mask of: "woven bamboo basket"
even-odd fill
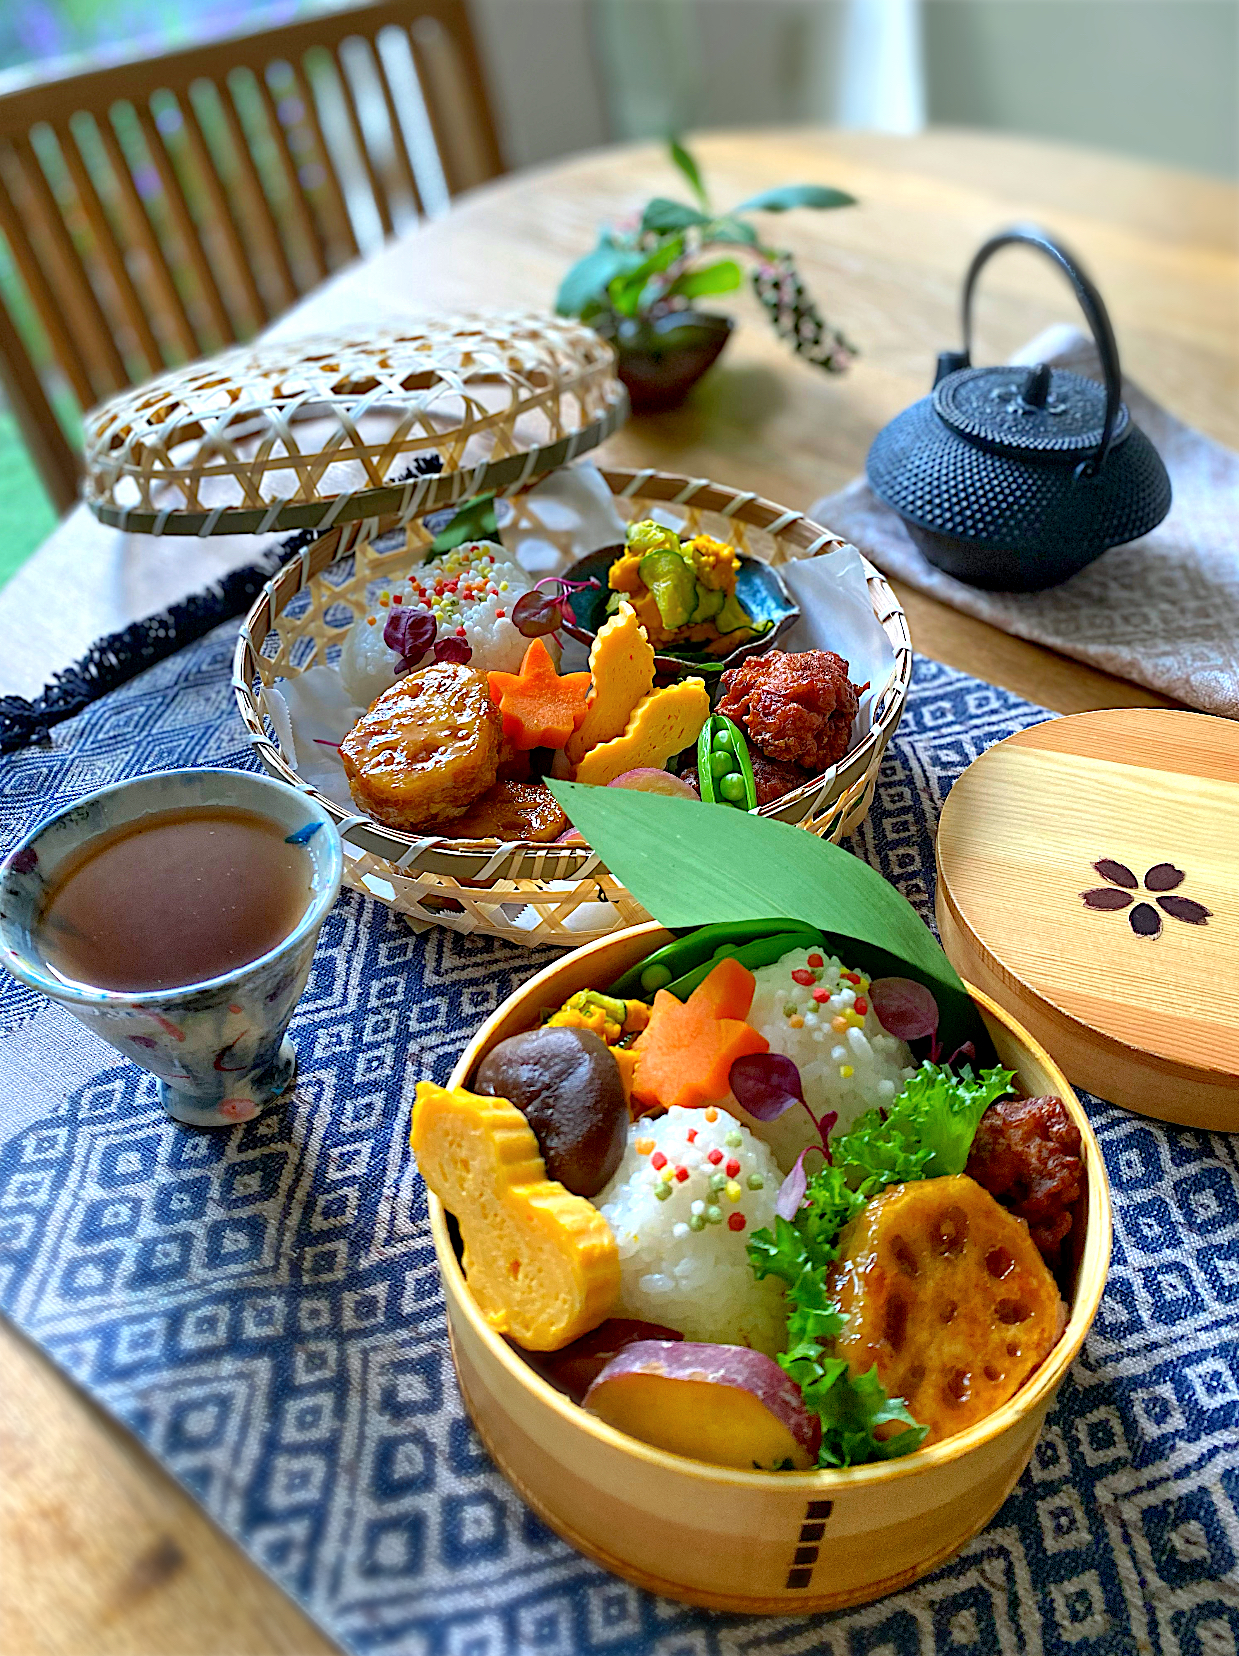
[[[339,523],[309,546],[267,584],[240,630],[232,679],[239,709],[262,761],[273,775],[306,789],[334,814],[350,856],[345,880],[418,922],[495,935],[527,946],[574,946],[649,918],[588,847],[411,836],[343,810],[307,784],[281,749],[266,694],[275,682],[336,659],[344,628],[364,612],[377,585],[400,578],[433,537],[421,518],[393,534],[396,518]],[[707,532],[731,541],[742,552],[775,565],[797,558],[828,555],[844,543],[801,514],[708,481],[659,472],[608,469],[601,473],[623,518],[645,517],[655,507],[681,520],[685,532]],[[860,823],[869,807],[883,753],[904,709],[911,677],[912,647],[904,612],[881,574],[865,564],[869,598],[893,650],[895,666],[886,684],[876,687],[868,730],[836,767],[761,812],[836,840]],[[528,519],[530,496],[520,493],[508,499],[518,527]],[[566,564],[576,554],[564,533],[557,543]],[[556,540],[556,532],[539,523],[539,533]]]
[[[965,1432],[896,1461],[840,1471],[775,1474],[711,1466],[647,1447],[578,1408],[542,1379],[479,1313],[462,1273],[441,1204],[429,1196],[430,1226],[444,1285],[452,1350],[466,1405],[492,1458],[538,1515],[576,1548],[649,1591],[717,1610],[788,1615],[838,1609],[895,1591],[944,1562],[990,1522],[1028,1463],[1045,1414],[1083,1343],[1104,1288],[1112,1236],[1111,1208],[1104,1162],[1087,1118],[1055,1062],[1019,1024],[983,994],[971,990],[999,1054],[1030,1095],[1058,1094],[1080,1132],[1087,1177],[1085,1232],[1064,1335],[1039,1369],[1009,1403]],[[579,949],[528,981],[486,1022],[455,1067],[449,1085],[466,1087],[483,1056],[501,1039],[538,1023],[541,1008],[558,1005],[580,988],[605,986],[673,935],[652,922]]]

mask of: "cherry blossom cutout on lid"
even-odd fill
[[[1096,911],[1108,912],[1127,911],[1129,925],[1136,936],[1157,939],[1163,930],[1161,912],[1187,924],[1204,925],[1213,912],[1193,899],[1171,894],[1186,878],[1185,871],[1170,862],[1158,863],[1149,868],[1143,879],[1143,891],[1153,894],[1157,907],[1146,901],[1135,902],[1134,894],[1141,889],[1141,882],[1127,865],[1103,857],[1092,866],[1110,884],[1080,892],[1085,906]]]

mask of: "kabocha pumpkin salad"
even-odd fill
[[[531,1028],[493,1046],[465,1090],[419,1084],[410,1139],[425,1181],[460,1225],[465,1278],[482,1315],[551,1384],[600,1420],[654,1447],[716,1465],[768,1471],[840,1468],[897,1457],[965,1430],[1013,1397],[1059,1341],[1085,1188],[1079,1135],[1060,1099],[1018,1097],[1010,1070],[974,1067],[970,1048],[945,1059],[938,1045],[938,1005],[922,983],[845,966],[811,925],[775,921],[704,927],[676,939],[610,984],[581,990]]]

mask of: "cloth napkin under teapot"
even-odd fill
[[[1123,395],[1133,419],[1155,444],[1169,472],[1174,496],[1169,516],[1145,538],[1112,549],[1063,585],[1037,593],[999,593],[973,588],[937,570],[914,545],[898,516],[875,497],[864,476],[813,505],[809,516],[849,539],[885,572],[962,611],[1012,633],[1215,714],[1239,719],[1239,455],[1178,420],[1125,378]],[[1016,354],[1017,362],[1044,362],[1101,380],[1100,366],[1093,343],[1072,326],[1048,328]]]

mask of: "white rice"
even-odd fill
[[[773,1228],[781,1175],[768,1149],[722,1108],[692,1109],[674,1107],[658,1120],[642,1119],[631,1126],[625,1156],[616,1174],[594,1201],[616,1234],[622,1283],[614,1314],[658,1323],[680,1330],[688,1339],[753,1347],[772,1356],[784,1348],[785,1309],[782,1285],[774,1277],[758,1282],[747,1260],[746,1243],[756,1229]],[[671,1193],[660,1200],[657,1189]]]
[[[415,565],[407,578],[384,587],[388,602],[379,594],[367,615],[354,622],[345,635],[338,668],[353,701],[367,707],[396,680],[397,653],[384,643],[383,629],[397,597],[403,607],[429,608],[437,621],[437,639],[463,635],[473,652],[469,665],[485,671],[517,672],[530,642],[511,622],[513,603],[533,586],[533,578],[491,542],[469,542],[428,564]],[[465,587],[478,586],[477,596],[466,596]],[[548,648],[556,655],[555,640],[547,639]],[[445,589],[452,581],[458,584],[455,593]]]
[[[908,1044],[884,1031],[868,1002],[869,978],[854,970],[855,984],[842,975],[849,969],[823,951],[800,949],[755,972],[756,991],[747,1021],[769,1041],[771,1050],[791,1058],[799,1070],[805,1100],[817,1118],[833,1110],[839,1114],[835,1132],[844,1133],[866,1109],[888,1106],[916,1068]],[[787,1172],[803,1147],[820,1140],[804,1109],[797,1105],[773,1122],[758,1122],[729,1098],[726,1105],[771,1148],[780,1167]],[[858,999],[866,1006],[863,1015],[857,1005]],[[793,971],[808,981],[797,982]]]

